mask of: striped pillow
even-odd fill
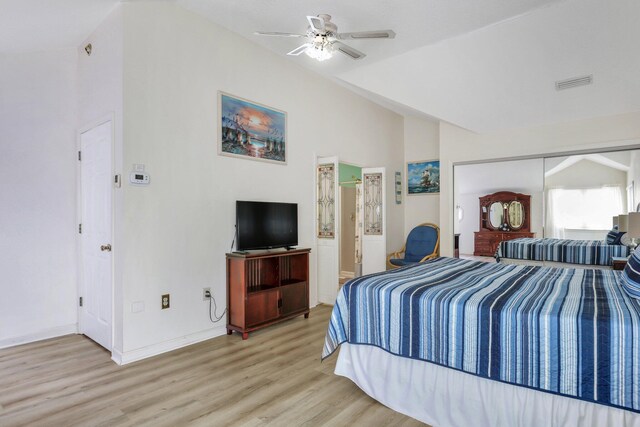
[[[632,297],[640,299],[640,247],[635,250],[629,258],[622,274],[622,285],[624,290]]]
[[[622,236],[626,233],[617,231],[614,227],[614,229],[608,232],[606,238],[606,243],[610,245],[617,245],[621,244],[621,240]]]

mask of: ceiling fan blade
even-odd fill
[[[367,56],[363,53],[343,43],[337,41],[332,43],[332,45],[335,49],[348,56],[355,60],[361,59]]]
[[[308,50],[306,49],[313,45],[309,44],[311,43],[307,43],[302,45],[287,53],[287,55],[293,56],[297,56]]]
[[[395,38],[395,32],[391,30],[379,30],[375,31],[369,31],[357,32],[341,33],[337,35],[337,38],[342,40],[351,39],[391,39]]]
[[[324,33],[325,31],[325,23],[323,19],[319,17],[315,16],[307,16],[307,20],[308,20],[310,26],[315,33]]]
[[[298,37],[306,37],[305,35],[299,34],[280,32],[254,32],[255,35],[266,36],[287,37],[293,37],[291,38]]]

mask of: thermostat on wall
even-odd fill
[[[130,181],[132,184],[141,185],[148,185],[150,181],[150,177],[149,174],[142,172],[131,172],[130,175]]]

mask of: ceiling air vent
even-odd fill
[[[593,83],[593,75],[584,76],[563,80],[555,82],[556,90],[563,90],[583,86],[589,85]]]

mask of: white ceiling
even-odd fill
[[[120,0],[0,0],[0,53],[16,53],[34,51],[47,51],[78,46],[101,22]]]
[[[545,177],[549,177],[583,160],[586,160],[605,166],[625,172],[629,172],[630,168],[628,164],[631,156],[631,152],[621,152],[617,153],[610,153],[610,155],[596,154],[577,155],[566,157],[552,168],[549,168],[550,165],[548,161],[545,161]],[[624,163],[613,160],[611,154],[620,156],[622,154],[625,158],[622,159]]]
[[[416,49],[340,75],[347,82],[457,125],[478,132],[518,128],[640,111],[640,24],[640,0],[569,0],[468,34]],[[554,86],[554,81],[593,73],[594,85],[557,92]]]
[[[254,35],[254,31],[278,31],[304,34],[308,25],[306,15],[330,14],[340,33],[384,29],[392,29],[398,34],[394,40],[352,40],[345,42],[368,55],[364,59],[355,61],[343,55],[337,55],[329,61],[319,62],[304,55],[290,59],[323,74],[333,76],[389,58],[415,48],[475,30],[557,1],[557,0],[379,0],[246,0],[240,1],[218,0],[175,0],[184,7],[201,14],[216,23],[242,35],[274,52],[283,55],[304,43],[304,39],[267,37]]]
[[[435,117],[478,132],[523,127],[640,110],[640,57],[637,42],[640,38],[640,0],[425,0],[241,0],[171,0],[293,61],[339,82],[346,87],[402,113]],[[119,0],[0,0],[0,53],[46,50],[77,46],[110,12]],[[394,40],[356,40],[347,42],[368,55],[357,62],[341,55],[321,63],[302,55],[288,58],[285,53],[302,43],[297,39],[283,39],[254,36],[253,31],[305,32],[305,15],[331,14],[340,31],[391,29],[398,33]],[[593,73],[595,83],[591,86],[555,92],[554,81]]]

